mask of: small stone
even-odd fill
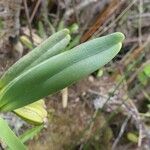
[[[93,76],[89,76],[88,80],[91,82],[94,82],[94,77]]]

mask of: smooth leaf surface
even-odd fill
[[[54,56],[64,51],[66,47],[69,43],[71,38],[70,35],[66,35],[66,37],[65,37],[61,40],[54,46],[50,49],[37,59],[30,65],[26,68],[26,70],[31,69],[33,67],[46,60],[53,56]]]
[[[122,33],[115,33],[99,38],[98,38],[82,44],[70,50],[57,55],[50,58],[36,66],[28,70],[19,76],[11,82],[1,91],[0,104],[0,111],[10,111],[29,104],[34,102],[50,94],[52,94],[66,87],[88,75],[95,71],[107,63],[114,58],[116,54],[120,51],[121,47],[124,36]]]
[[[16,78],[19,75],[25,70],[35,61],[53,47],[59,42],[67,36],[67,40],[68,38],[69,30],[67,29],[63,29],[65,30],[62,30],[56,33],[51,36],[41,44],[33,50],[23,57],[18,61],[11,67],[6,72],[2,77],[0,80],[0,89],[1,89],[6,85],[12,80]],[[58,51],[59,52],[55,54],[57,54],[60,52]]]

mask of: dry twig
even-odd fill
[[[41,0],[38,0],[31,15],[30,20],[30,22],[31,24],[33,20],[36,13],[41,2]]]
[[[118,135],[118,136],[114,142],[112,146],[112,150],[115,150],[117,145],[119,142],[119,141],[121,138],[124,132],[128,122],[131,117],[131,115],[127,116],[121,127],[120,131]]]
[[[32,33],[32,29],[31,25],[30,20],[29,12],[27,4],[27,0],[23,0],[24,8],[25,8],[25,12],[27,20],[28,25],[30,32],[30,39],[32,42],[33,43]]]
[[[120,1],[121,0],[111,0],[111,1],[106,9],[101,13],[99,15],[95,23],[90,27],[88,31],[84,34],[83,35],[81,39],[81,42],[85,42],[86,41],[93,36],[95,32],[99,29],[101,30],[102,28],[101,29],[102,24],[104,24],[107,19],[108,21],[108,19],[115,11],[121,7],[124,2],[124,0]]]

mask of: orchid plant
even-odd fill
[[[63,29],[50,37],[40,45],[23,57],[6,71],[0,80],[0,112],[8,112],[10,111],[15,113],[26,121],[36,125],[42,124],[44,121],[44,119],[47,115],[42,98],[54,93],[72,84],[90,74],[103,66],[113,59],[117,54],[120,50],[122,46],[122,41],[124,40],[124,36],[122,33],[118,32],[105,36],[91,40],[73,48],[69,50],[66,48],[70,41],[69,29]],[[25,150],[26,148],[21,139],[15,135],[4,120],[0,117],[0,139],[7,145],[9,149],[16,150]]]

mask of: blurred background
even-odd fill
[[[121,150],[132,150],[137,149],[146,150],[150,150],[150,0],[0,0],[0,76],[15,62],[54,33],[64,28],[70,29],[72,39],[67,49],[70,49],[75,46],[88,40],[115,32],[121,32],[125,34],[126,38],[124,41],[122,49],[118,55],[108,64],[104,67],[99,69],[88,77],[56,94],[51,96],[47,97],[46,105],[48,114],[47,120],[45,124],[45,128],[38,132],[34,138],[27,141],[30,150],[36,150]],[[2,114],[5,119],[7,119],[10,125],[17,135],[19,135],[32,126],[26,123],[11,113]]]

